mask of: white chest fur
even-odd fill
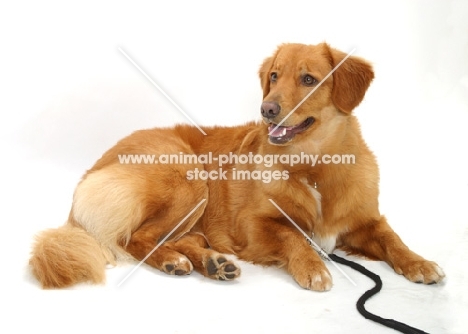
[[[309,184],[306,179],[302,179],[301,182],[305,184],[308,190],[314,198],[316,203],[318,217],[322,218],[322,213],[321,196],[320,192],[314,187]]]
[[[313,233],[312,238],[320,247],[328,253],[332,252],[336,245],[336,235],[323,237]],[[321,193],[317,189],[309,184],[306,179],[301,180],[306,186],[309,191],[314,198],[317,206],[317,212],[320,219],[322,216]],[[325,221],[321,223],[326,223]]]
[[[315,235],[313,235],[312,238],[327,254],[331,253],[335,249],[336,243],[336,236],[332,236],[322,237]]]

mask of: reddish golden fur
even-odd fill
[[[170,239],[147,259],[147,263],[170,274],[185,275],[194,269],[206,276],[222,280],[235,279],[241,270],[219,253],[231,253],[246,261],[284,267],[302,287],[318,291],[331,289],[332,281],[327,268],[302,236],[270,202],[270,197],[303,229],[331,251],[335,246],[350,252],[385,261],[411,281],[429,283],[440,281],[445,276],[439,267],[409,250],[390,227],[378,209],[378,168],[374,157],[362,139],[357,120],[350,113],[361,101],[373,78],[372,67],[362,59],[350,57],[330,78],[285,121],[284,126],[298,125],[311,116],[315,120],[311,127],[283,145],[272,145],[268,140],[268,129],[265,124],[251,123],[242,126],[204,128],[208,136],[203,136],[195,127],[181,125],[170,128],[138,131],[117,143],[86,173],[76,190],[67,226],[38,235],[30,263],[35,275],[44,287],[61,287],[84,281],[101,282],[104,278],[105,261],[112,262],[129,254],[139,260],[143,259],[167,233],[203,199],[204,203],[174,234]],[[273,180],[269,183],[252,180],[215,180],[201,181],[187,180],[186,172],[195,168],[209,170],[218,169],[217,164],[156,164],[119,164],[118,154],[176,154],[180,152],[195,154],[256,154],[355,154],[355,164],[301,165],[291,166],[278,164],[268,168],[263,165],[224,165],[223,170],[239,169],[288,171],[289,180]],[[265,60],[260,69],[264,101],[273,101],[281,105],[281,113],[273,120],[277,125],[312,88],[300,85],[300,77],[306,72],[321,81],[346,55],[324,44],[313,46],[287,44],[279,47],[273,56]],[[274,83],[269,80],[271,71],[278,73],[278,80]],[[317,183],[317,192],[310,187]]]

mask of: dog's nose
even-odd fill
[[[270,119],[276,117],[280,112],[280,105],[276,102],[274,102],[266,101],[262,103],[261,108],[261,113],[263,117]]]

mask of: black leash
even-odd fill
[[[378,275],[368,270],[364,267],[354,262],[345,259],[338,256],[334,254],[327,255],[334,261],[341,264],[348,266],[357,271],[363,274],[368,277],[374,281],[376,285],[371,289],[365,292],[358,300],[356,304],[357,309],[359,313],[367,319],[381,324],[385,326],[396,330],[406,334],[428,334],[428,333],[419,329],[410,326],[392,319],[385,319],[367,311],[364,306],[365,302],[380,291],[382,287],[382,281]]]

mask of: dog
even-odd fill
[[[360,57],[347,55],[325,43],[316,45],[283,44],[261,64],[259,73],[263,96],[260,121],[232,127],[204,127],[206,137],[194,126],[185,125],[137,131],[120,141],[103,155],[83,177],[75,190],[70,214],[64,226],[39,233],[32,248],[30,268],[44,289],[66,287],[81,282],[102,283],[105,279],[105,266],[124,259],[136,259],[171,275],[188,275],[194,270],[214,280],[233,280],[241,274],[239,266],[223,254],[233,254],[242,260],[258,264],[283,267],[302,288],[324,292],[332,287],[332,278],[322,259],[299,230],[289,221],[288,216],[327,253],[337,248],[372,259],[385,261],[397,272],[413,282],[429,284],[440,282],[446,276],[440,267],[411,251],[391,228],[378,209],[379,173],[375,157],[363,140],[357,119],[351,113],[361,102],[374,77],[372,66]],[[189,161],[174,163],[123,163],[119,157],[133,155],[167,157],[190,157]],[[312,166],[310,160],[306,163],[291,163],[293,157],[329,157]],[[353,156],[353,163],[330,163],[330,157]],[[263,157],[263,163],[254,162]]]

